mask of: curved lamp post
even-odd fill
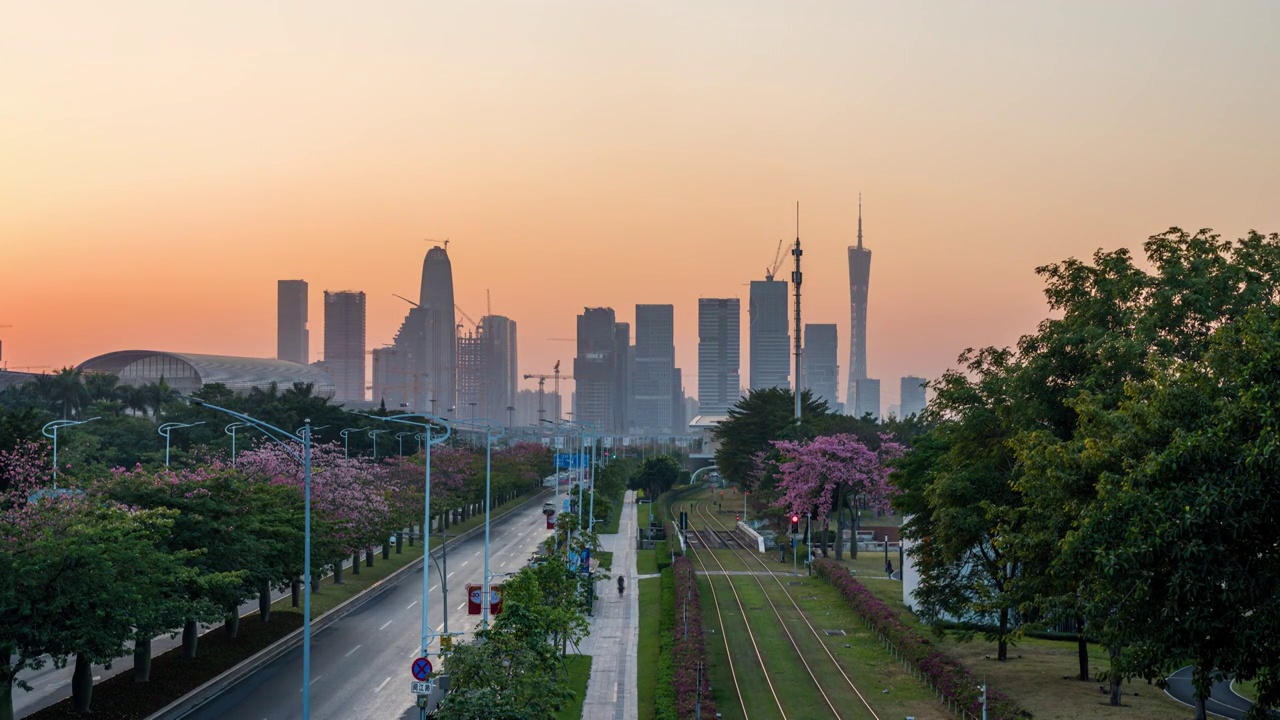
[[[329,425],[324,425],[322,426],[315,426],[311,427],[311,432],[314,437],[315,432],[330,427]],[[306,427],[304,426],[297,429],[294,434],[300,437]]]
[[[583,502],[582,499],[583,485],[586,479],[587,468],[589,467],[592,479],[590,498],[591,507],[588,516],[588,529],[593,529],[594,521],[594,496],[595,454],[596,442],[601,435],[592,423],[583,421],[565,420],[569,424],[578,426],[580,430],[580,446],[586,437],[590,437],[592,441],[590,461],[589,465],[584,465],[579,482],[579,496],[578,500],[580,525],[582,525],[581,520]],[[581,453],[581,446],[577,450]]]
[[[170,436],[172,431],[176,429],[182,429],[204,424],[204,420],[193,423],[170,422],[160,425],[158,429],[158,434],[165,437],[166,443],[165,463],[166,469],[170,465]]]
[[[489,609],[491,604],[490,567],[490,527],[491,505],[491,447],[493,439],[503,437],[506,432],[498,421],[486,418],[479,418],[467,423],[472,429],[478,432],[482,430],[485,434],[486,440],[485,495],[485,544],[483,578],[482,628],[488,628]]]
[[[452,433],[452,425],[443,419],[426,413],[408,413],[386,416],[378,416],[361,413],[354,414],[386,422],[395,422],[421,428],[426,435],[424,506],[424,514],[422,538],[423,544],[422,628],[421,632],[420,657],[427,657],[428,647],[435,634],[429,623],[428,610],[429,591],[430,533],[430,503],[431,457],[430,447],[448,439]],[[443,435],[436,436],[433,431],[438,426],[444,429]],[[441,608],[447,624],[447,605]]]
[[[377,435],[386,432],[390,431],[386,429],[369,429],[368,433],[372,439],[373,445],[373,458],[376,463],[378,457],[377,450]]]
[[[403,457],[403,440],[405,436],[415,436],[415,433],[411,431],[403,431],[395,434],[395,438],[397,439],[399,446],[399,455]]]
[[[253,426],[249,423],[237,421],[229,424],[224,427],[224,433],[230,435],[232,439],[231,454],[231,459],[234,467],[236,463],[236,431],[240,428]]]
[[[57,436],[59,428],[71,427],[91,422],[101,418],[96,416],[82,421],[68,420],[57,420],[49,422],[42,427],[41,431],[44,436],[52,439],[53,443],[53,473],[54,487],[56,490],[56,482],[58,474],[58,446]]]
[[[197,406],[227,414],[242,422],[244,426],[251,426],[261,431],[278,444],[291,456],[304,466],[305,539],[304,552],[304,571],[306,575],[304,586],[303,667],[302,688],[302,720],[309,720],[310,702],[311,628],[311,588],[312,584],[311,559],[311,430],[309,420],[305,421],[301,435],[295,435],[257,419],[228,409],[209,404],[197,398],[187,397],[188,401]],[[298,453],[286,440],[303,444],[302,453]]]
[[[365,429],[363,428],[354,427],[343,429],[340,434],[344,441],[344,458],[349,457],[349,435],[354,432],[359,432]]]

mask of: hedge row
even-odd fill
[[[701,699],[701,713],[703,717],[717,717],[710,690],[709,670],[704,641],[700,599],[696,575],[691,562],[686,557],[678,557],[672,568],[675,590],[677,625],[674,646],[674,686],[677,712],[680,720],[692,720],[695,716],[696,703]]]
[[[813,565],[816,574],[839,591],[853,609],[889,644],[894,647],[904,660],[916,668],[923,676],[926,682],[945,698],[967,713],[981,717],[982,709],[980,682],[959,662],[943,652],[919,631],[903,622],[896,612],[877,598],[863,585],[857,581],[846,567],[831,560],[815,558]],[[1012,700],[998,692],[988,689],[987,715],[990,720],[1015,720],[1029,715]]]

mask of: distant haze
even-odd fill
[[[104,351],[134,347],[274,356],[276,279],[303,278],[310,286],[311,358],[320,358],[324,289],[366,291],[369,349],[389,342],[409,306],[390,293],[416,297],[426,238],[450,239],[456,301],[477,320],[492,289],[493,311],[518,321],[521,372],[546,372],[573,354],[574,321],[584,306],[610,306],[632,323],[635,303],[674,303],[677,359],[689,394],[696,393],[697,297],[742,297],[745,379],[747,282],[762,278],[780,238],[793,239],[796,199],[805,251],[804,321],[840,325],[841,390],[848,368],[849,297],[846,246],[855,242],[857,192],[864,193],[865,243],[874,253],[869,294],[868,375],[883,380],[883,407],[896,403],[900,375],[938,376],[964,347],[1012,343],[1047,314],[1033,267],[1103,247],[1131,246],[1171,225],[1216,228],[1227,236],[1280,228],[1280,45],[1280,3],[1148,0],[1033,2],[736,2],[286,3],[117,1],[8,3],[0,12],[0,326],[9,366],[72,364]]]

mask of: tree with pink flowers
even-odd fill
[[[803,441],[776,441],[772,443],[781,456],[777,466],[780,476],[777,488],[781,494],[775,505],[795,514],[812,517],[824,531],[834,510],[837,515],[837,527],[841,529],[844,509],[853,509],[856,535],[857,501],[863,498],[875,509],[887,509],[894,490],[888,483],[888,461],[903,455],[904,447],[887,436],[881,436],[879,447],[873,450],[853,434],[834,434]],[[842,558],[842,533],[837,532],[836,559]],[[826,531],[822,535],[822,554],[827,555]],[[856,540],[851,549],[852,556],[857,557]]]

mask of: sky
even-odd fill
[[[780,239],[794,239],[796,201],[804,250],[804,321],[840,325],[841,396],[848,362],[849,296],[846,247],[855,241],[858,193],[863,194],[865,243],[873,252],[868,321],[869,374],[882,379],[884,407],[897,402],[899,376],[939,376],[967,346],[1010,345],[1048,314],[1034,267],[1103,248],[1130,247],[1171,226],[1215,229],[1227,236],[1280,230],[1280,2],[1250,1],[1113,0],[944,2],[582,1],[447,2],[63,1],[0,3],[0,324],[8,367],[73,365],[105,351],[139,348],[270,357],[275,354],[275,280],[301,277],[311,284],[311,359],[322,358],[322,290],[365,290],[369,349],[390,342],[408,307],[391,293],[416,297],[423,256],[434,240],[449,238],[457,303],[476,320],[491,308],[518,321],[521,373],[550,372],[555,360],[572,362],[575,323],[584,306],[612,306],[622,321],[633,321],[636,303],[674,303],[677,357],[689,395],[696,395],[697,297],[743,298],[742,377],[747,379],[747,282],[762,278]]]

